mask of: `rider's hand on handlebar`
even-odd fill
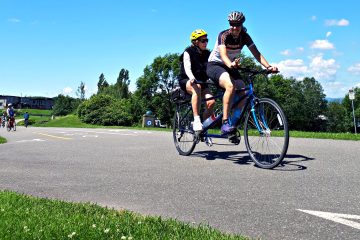
[[[278,73],[279,71],[277,67],[275,66],[271,66],[270,64],[270,66],[266,68],[269,72],[274,73]]]
[[[231,68],[236,68],[240,67],[240,58],[236,58],[232,63],[231,61]]]

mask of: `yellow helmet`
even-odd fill
[[[193,31],[190,36],[190,40],[193,41],[199,38],[199,37],[206,36],[207,36],[207,34],[204,30],[200,29],[196,29],[198,30]]]

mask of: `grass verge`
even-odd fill
[[[56,200],[42,199],[24,195],[9,191],[0,191],[0,232],[3,239],[113,239],[126,239],[130,240],[145,239],[189,239],[193,240],[202,239],[248,239],[242,236],[225,234],[208,226],[201,225],[195,226],[177,221],[173,219],[163,219],[159,217],[142,216],[138,214],[125,210],[119,211],[112,209],[101,207],[95,204],[85,203],[72,203]]]
[[[0,144],[6,143],[8,141],[6,139],[0,136]]]
[[[359,141],[360,139],[360,134],[348,133],[338,133],[318,132],[310,132],[294,131],[290,131],[290,137],[303,138],[312,138],[325,139],[344,140],[352,140]]]

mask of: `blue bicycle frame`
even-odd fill
[[[250,103],[250,110],[253,116],[253,118],[255,122],[256,127],[261,135],[263,132],[263,128],[261,127],[259,122],[256,116],[255,109],[254,107],[256,102],[257,98],[254,93],[252,81],[251,80],[249,84],[247,87],[240,89],[236,90],[235,94],[238,94],[245,91],[245,95],[241,96],[241,97],[236,99],[233,104],[231,109],[234,111],[237,107],[239,103],[245,99],[247,99],[243,107],[243,111],[241,111],[241,113],[239,117],[236,121],[232,123],[233,126],[238,127],[246,113],[246,109],[248,109]],[[200,134],[204,134],[205,137],[222,138],[226,138],[228,134],[211,134],[207,133],[207,131],[222,121],[223,113],[220,113],[216,118],[209,126],[203,128],[203,129]],[[223,94],[221,94],[216,96],[204,99],[202,102],[205,102],[210,100],[219,98],[223,96]],[[266,122],[263,116],[263,113],[261,113],[262,121],[261,123],[267,128]]]

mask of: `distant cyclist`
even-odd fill
[[[28,126],[29,114],[28,112],[25,112],[24,116],[23,114],[24,120],[24,124],[26,128]]]
[[[182,89],[188,93],[192,95],[191,101],[194,119],[193,126],[193,131],[201,131],[203,126],[202,125],[199,114],[200,110],[201,98],[208,98],[212,97],[212,96],[208,87],[206,84],[195,84],[195,80],[201,82],[205,82],[208,78],[206,72],[206,68],[210,52],[207,48],[208,39],[205,31],[201,29],[197,29],[191,33],[190,38],[191,42],[191,46],[187,47],[183,53],[180,57],[181,65],[181,70],[179,78],[179,84]],[[203,115],[203,120],[207,119],[212,113],[212,109],[215,103],[215,100],[206,101],[206,108]]]
[[[7,112],[8,120],[8,124],[9,124],[11,120],[14,124],[15,120],[15,112],[13,107],[11,103],[8,104]]]
[[[2,114],[1,118],[2,122],[1,120],[1,126],[4,127],[5,127],[6,119],[7,121],[6,116],[6,112],[5,110]]]
[[[228,120],[230,106],[235,87],[244,87],[244,82],[240,80],[241,78],[239,72],[235,69],[240,66],[240,61],[239,56],[242,49],[245,44],[257,61],[270,71],[277,72],[277,68],[270,65],[258,50],[252,39],[243,25],[245,21],[245,17],[243,13],[236,11],[229,13],[228,18],[230,28],[219,33],[215,46],[211,53],[207,67],[207,74],[214,82],[218,83],[220,87],[226,89],[223,98],[223,124],[221,128],[222,133],[226,134],[234,131],[235,129]]]

